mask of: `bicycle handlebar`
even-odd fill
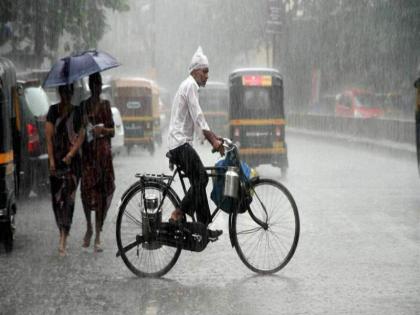
[[[222,141],[222,145],[226,148],[225,153],[226,153],[234,149],[236,146],[232,141],[231,139],[227,138],[222,138],[221,141]],[[213,153],[215,153],[219,151],[213,148],[211,151]]]

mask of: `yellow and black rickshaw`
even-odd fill
[[[13,148],[19,149],[18,136],[20,125],[18,113],[19,107],[17,99],[16,84],[16,75],[15,68],[12,62],[5,58],[0,58],[0,241],[3,241],[6,252],[10,252],[13,248],[13,236],[15,228],[14,219],[16,212],[16,195],[18,187],[17,180],[17,175],[15,167],[15,160],[18,160],[18,151]]]
[[[253,167],[263,164],[270,164],[277,167],[280,167],[282,176],[286,175],[288,166],[287,147],[285,139],[285,117],[283,103],[283,80],[278,70],[266,68],[249,68],[245,69],[238,69],[232,72],[229,76],[229,111],[230,137],[234,142],[239,143],[240,153],[244,159]]]
[[[416,133],[416,143],[417,155],[418,165],[419,175],[420,173],[420,75],[415,82],[414,86],[416,89],[416,102],[415,113]]]
[[[132,77],[117,78],[112,81],[112,95],[115,101],[115,105],[120,111],[124,126],[125,137],[124,140],[126,148],[128,153],[134,145],[139,145],[147,148],[152,155],[155,149],[154,142],[154,97],[153,95],[154,91],[153,82],[144,78]]]
[[[226,84],[221,82],[209,81],[204,88],[199,88],[199,102],[207,122],[212,130],[217,130],[218,135],[224,137],[228,137],[228,89]]]

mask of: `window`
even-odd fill
[[[342,97],[340,99],[340,103],[344,106],[350,108],[352,107],[352,100],[350,96],[348,95],[342,95]]]
[[[49,100],[47,95],[44,90],[40,87],[29,87],[24,90],[24,92],[25,98],[27,103],[30,110],[34,116],[39,116],[46,115],[48,111],[49,107]]]
[[[130,109],[137,109],[141,108],[141,103],[138,101],[128,101],[126,104],[127,108]]]
[[[357,107],[374,108],[377,102],[375,99],[375,95],[371,94],[361,94],[356,97],[355,98]]]
[[[245,90],[244,93],[244,106],[246,109],[261,110],[266,110],[270,109],[270,90],[266,88],[263,88],[258,87],[254,88],[250,88]]]

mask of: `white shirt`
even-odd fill
[[[195,126],[203,130],[210,130],[199,103],[199,96],[198,91],[199,87],[194,78],[190,75],[187,79],[182,82],[174,98],[174,99],[171,111],[171,116],[168,134],[168,146],[170,151],[186,143],[192,144]]]

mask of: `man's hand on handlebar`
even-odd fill
[[[211,143],[212,147],[213,147],[212,152],[216,152],[217,150],[223,157],[224,153],[223,138],[221,138],[213,133],[211,130],[203,130],[203,133],[206,139]]]
[[[212,143],[213,149],[212,151],[214,152],[218,151],[221,155],[222,156],[224,156],[225,151],[224,153],[223,139],[221,138],[219,138]]]

